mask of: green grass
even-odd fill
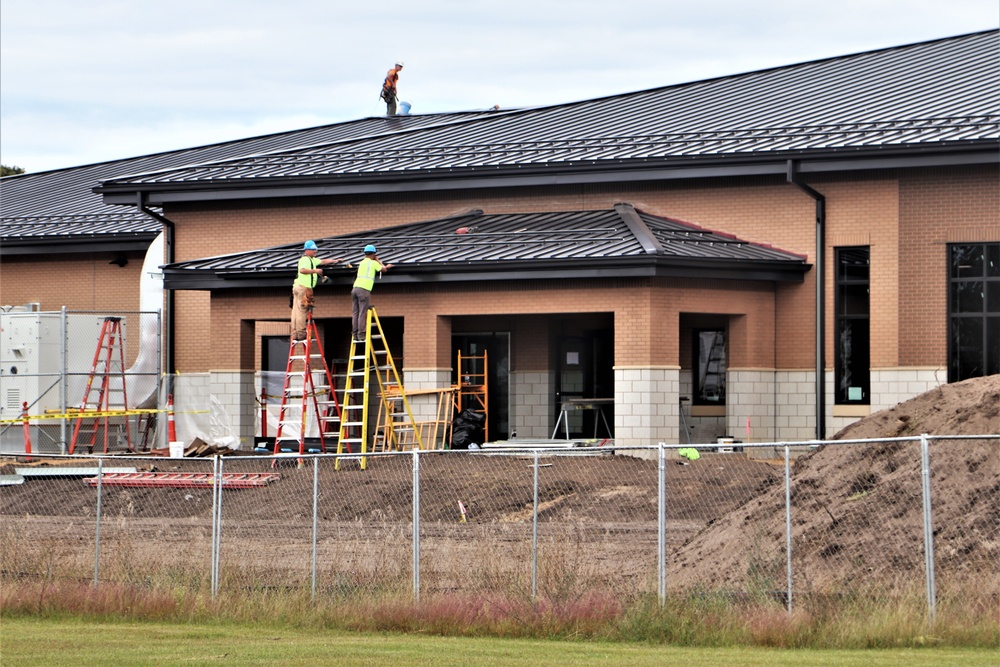
[[[996,667],[998,655],[996,649],[963,649],[943,648],[844,650],[751,648],[743,647],[709,648],[679,647],[625,642],[449,637],[391,633],[359,633],[311,628],[293,628],[277,624],[126,622],[100,622],[61,618],[4,617],[0,626],[0,661],[5,667],[75,665],[287,665],[396,666],[401,665],[445,667],[462,665],[555,666],[627,665],[631,667],[683,665],[687,667],[740,665],[748,667],[783,666],[875,667],[905,665],[909,667],[975,666]]]

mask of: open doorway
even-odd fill
[[[474,357],[485,355],[487,360],[486,374],[488,390],[487,398],[488,424],[487,441],[503,440],[509,438],[509,363],[510,335],[506,332],[494,332],[490,333],[470,333],[454,334],[451,339],[456,362],[459,350],[463,356]],[[459,381],[457,363],[452,372],[452,382],[457,385]],[[476,372],[484,372],[481,368]]]
[[[562,419],[566,420],[569,438],[613,437],[614,411],[614,354],[613,333],[611,329],[585,330],[578,335],[563,335],[558,337],[555,347],[557,356],[556,363],[555,393],[556,424],[562,411]],[[581,409],[563,410],[563,406],[571,402]],[[563,436],[565,425],[559,427],[559,437]]]

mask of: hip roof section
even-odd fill
[[[385,277],[386,282],[411,283],[515,279],[650,276],[679,276],[798,281],[809,267],[803,256],[766,245],[753,243],[681,221],[644,213],[623,202],[609,210],[491,214],[474,210],[462,215],[316,240],[321,258],[344,257],[348,263],[361,260],[365,244],[375,244],[383,261],[396,265]],[[177,289],[209,289],[290,285],[295,276],[297,260],[302,255],[302,242],[277,247],[174,263],[165,267],[165,286]],[[352,283],[354,273],[335,266],[326,271],[338,283]]]

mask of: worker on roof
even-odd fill
[[[353,340],[360,342],[365,340],[367,328],[367,312],[370,307],[371,293],[376,275],[392,267],[392,264],[384,264],[378,259],[376,246],[369,244],[364,248],[365,258],[358,264],[357,277],[352,288],[352,330]]]
[[[304,242],[303,255],[298,262],[298,273],[293,285],[291,306],[292,310],[291,323],[291,335],[293,343],[307,339],[307,322],[308,314],[312,312],[314,307],[314,288],[323,278],[323,271],[322,266],[341,262],[343,258],[331,259],[317,259],[318,246],[312,239]]]
[[[384,81],[380,97],[387,104],[387,116],[396,116],[398,94],[397,89],[397,84],[400,72],[404,66],[402,60],[397,60],[394,67],[389,70]]]

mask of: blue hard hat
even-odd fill
[[[304,250],[318,250],[318,246],[317,245],[313,240],[309,240],[305,242],[304,246]]]
[[[365,246],[364,251],[366,254],[369,253],[376,253],[377,251],[375,246],[371,244],[369,244]]]

